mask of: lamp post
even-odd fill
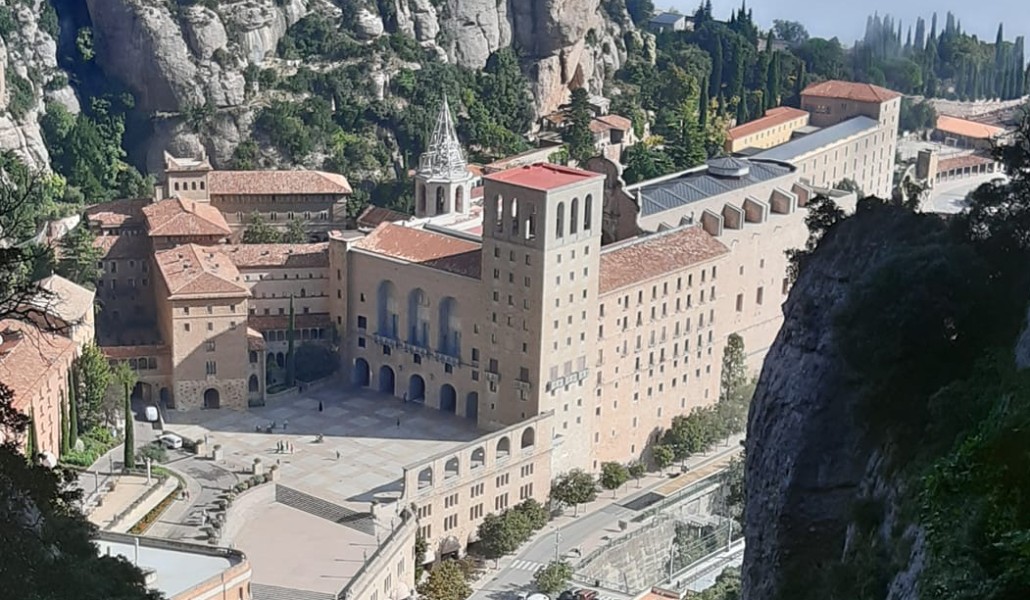
[[[560,559],[560,545],[561,537],[560,528],[557,526],[555,526],[555,562],[558,562]]]

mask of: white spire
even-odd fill
[[[428,179],[465,179],[468,175],[467,162],[455,130],[446,94],[444,96],[442,106],[431,138],[425,153],[421,155],[419,165],[418,174]]]

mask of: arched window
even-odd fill
[[[575,198],[571,201],[569,224],[570,222],[570,234],[576,234],[578,231],[578,219],[579,199]]]
[[[496,207],[496,224],[495,228],[497,232],[503,232],[503,197],[499,194],[498,194],[495,201]]]
[[[463,187],[458,185],[455,190],[454,200],[455,202],[455,212],[463,212],[464,208]]]
[[[419,189],[418,212],[421,214],[425,214],[427,206],[427,192],[425,184],[420,184]]]
[[[173,186],[175,191],[177,191],[180,189],[180,185],[179,182],[174,182]]]
[[[192,190],[196,190],[197,188],[197,182],[195,181],[194,180],[191,184],[191,188]]]
[[[435,214],[443,214],[448,211],[446,211],[445,203],[446,201],[445,196],[445,192],[443,187],[437,187],[436,192],[436,209]]]
[[[592,224],[592,195],[587,195],[585,199],[584,210],[584,231],[590,231]]]
[[[511,233],[513,236],[517,236],[519,231],[519,226],[517,204],[517,199],[513,199],[509,202],[510,210],[508,216],[511,223]]]
[[[564,234],[564,203],[560,202],[557,207],[556,216],[555,228],[555,232],[556,238],[562,238]]]
[[[525,240],[531,240],[535,238],[536,232],[536,206],[532,205],[530,208],[530,213],[526,218],[524,234],[525,233]]]

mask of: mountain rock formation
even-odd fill
[[[494,50],[514,45],[522,52],[523,68],[529,76],[538,114],[550,113],[566,100],[569,84],[586,85],[599,93],[605,76],[624,62],[623,25],[616,24],[597,0],[381,0],[377,2],[359,0],[241,0],[224,0],[183,5],[160,0],[86,0],[94,33],[97,61],[109,77],[116,78],[136,95],[138,109],[154,116],[154,131],[148,143],[146,164],[156,169],[163,151],[194,153],[205,147],[215,164],[226,164],[239,142],[248,136],[256,112],[268,96],[249,86],[245,73],[249,67],[295,70],[298,65],[277,58],[277,46],[290,27],[308,14],[318,13],[339,24],[343,14],[353,15],[353,22],[342,24],[361,40],[369,41],[391,32],[407,33],[442,59],[472,68],[481,68]],[[180,116],[205,106],[214,108],[202,140]],[[373,80],[386,81],[391,73],[374,73]]]

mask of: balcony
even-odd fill
[[[524,391],[528,391],[532,389],[532,384],[528,381],[521,380],[517,379],[513,381],[515,389]]]
[[[484,371],[484,374],[487,380],[491,382],[498,382],[500,379],[500,374],[495,372],[489,371]]]

